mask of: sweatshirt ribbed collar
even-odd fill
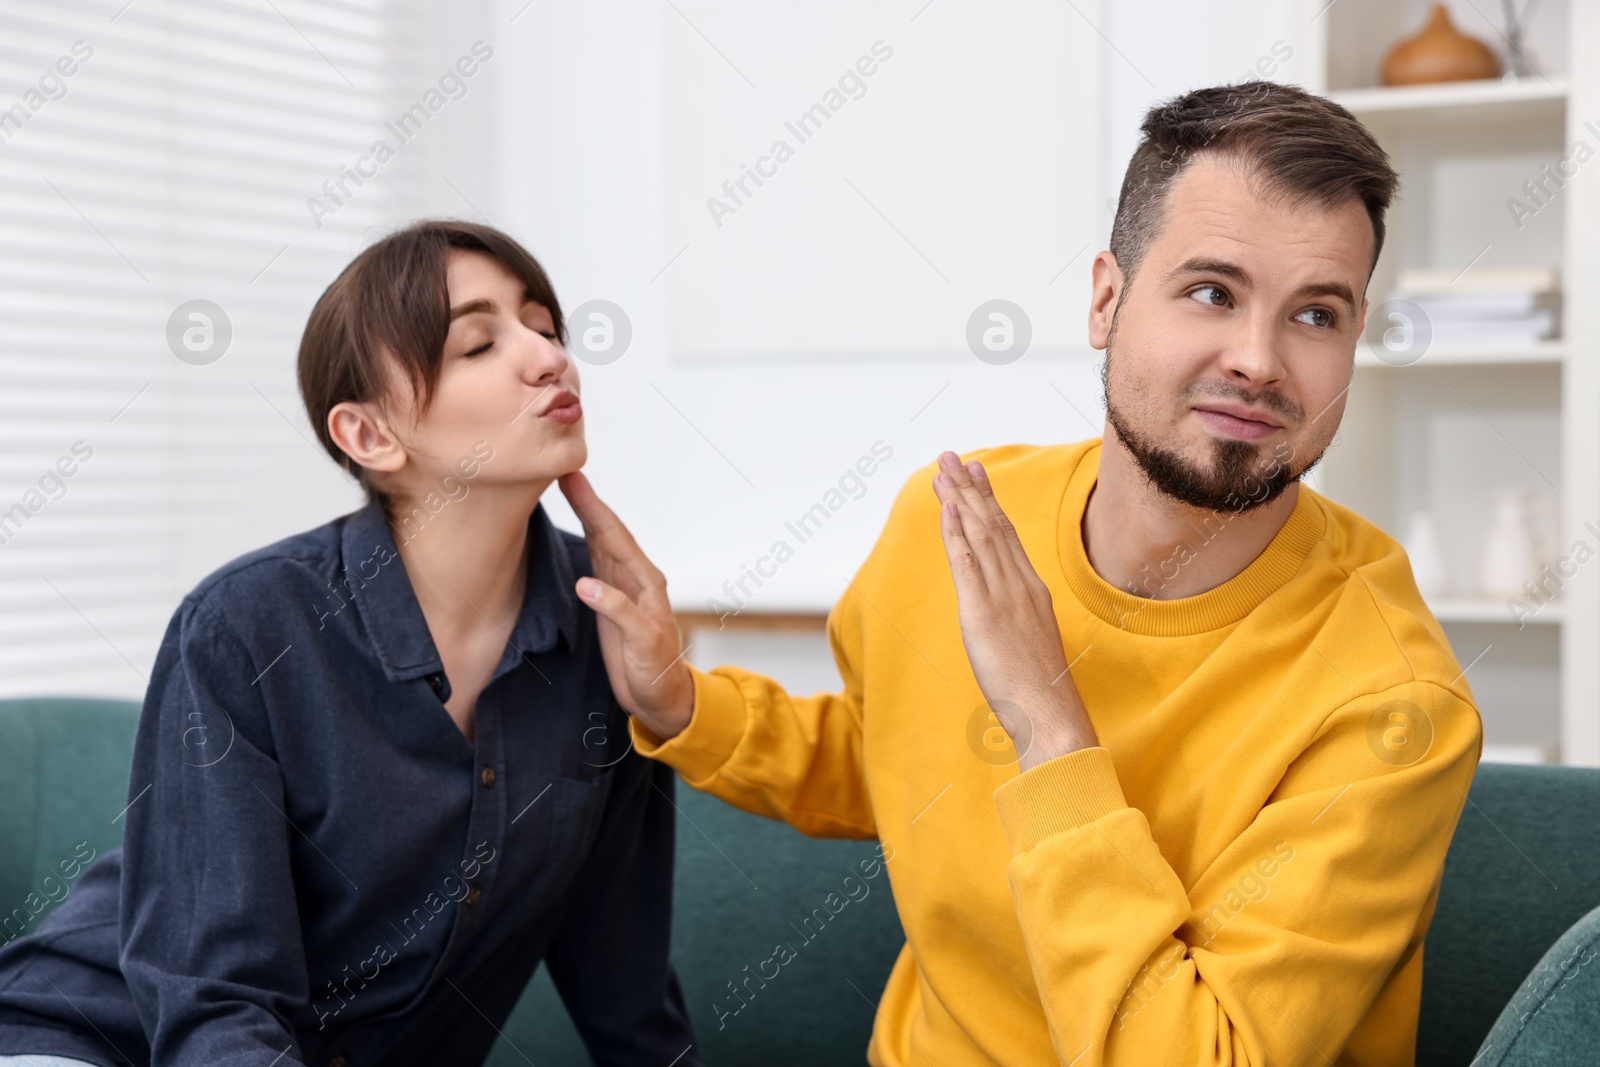
[[[1082,537],[1082,521],[1089,495],[1097,481],[1103,443],[1097,440],[1082,456],[1063,493],[1058,522],[1058,554],[1068,586],[1088,610],[1110,624],[1133,633],[1150,636],[1187,636],[1229,626],[1244,618],[1303,569],[1308,554],[1324,534],[1325,518],[1312,493],[1301,485],[1294,510],[1262,553],[1245,570],[1221,585],[1195,596],[1162,600],[1137,595],[1115,587],[1099,576],[1088,559]],[[1204,552],[1202,532],[1197,529],[1189,547],[1198,553]]]

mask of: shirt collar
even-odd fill
[[[373,501],[347,517],[341,539],[341,567],[335,590],[342,596],[355,601],[386,676],[392,681],[407,680],[442,670],[442,662],[397,549],[393,533],[379,505]],[[495,677],[514,666],[523,653],[544,652],[554,647],[558,635],[565,637],[569,648],[576,646],[579,614],[575,588],[576,573],[563,536],[554,526],[541,502],[529,517],[530,564],[522,608]]]

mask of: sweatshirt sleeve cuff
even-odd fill
[[[996,789],[994,797],[1012,855],[1025,853],[1052,834],[1080,827],[1127,806],[1108,749],[1096,745],[1068,753],[1031,768]]]
[[[630,731],[635,749],[647,757],[659,760],[673,767],[692,787],[707,780],[729,759],[745,732],[747,716],[745,700],[737,682],[725,676],[703,672],[690,665],[694,688],[694,702],[690,723],[680,733],[664,741],[630,716]]]

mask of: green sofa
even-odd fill
[[[1448,856],[1439,904],[1428,938],[1417,1064],[1424,1067],[1503,1067],[1600,1062],[1600,818],[1600,769],[1487,765],[1480,767]],[[673,952],[708,1063],[773,1065],[862,1062],[878,996],[903,939],[885,877],[866,880],[868,895],[845,906],[803,944],[796,929],[876,849],[872,843],[814,840],[681,788]],[[0,906],[9,910],[36,891],[55,863],[85,839],[100,853],[119,844],[128,764],[139,705],[120,701],[43,698],[0,702]],[[542,969],[530,985],[488,1062],[493,1066],[582,1064],[589,1062]],[[799,951],[765,987],[740,984],[783,940]]]

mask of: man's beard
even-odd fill
[[[1116,330],[1114,316],[1101,376],[1107,420],[1120,441],[1155,488],[1167,496],[1194,507],[1237,514],[1263,507],[1277,498],[1322,460],[1327,445],[1309,462],[1295,471],[1291,465],[1296,458],[1292,450],[1285,457],[1276,450],[1263,456],[1260,444],[1243,440],[1212,440],[1212,462],[1209,468],[1193,462],[1179,450],[1162,447],[1135,429],[1110,398],[1109,378]],[[1232,397],[1254,406],[1260,398],[1241,391]]]

